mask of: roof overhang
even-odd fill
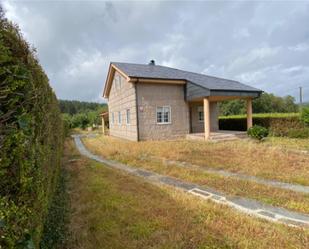
[[[232,96],[242,97],[249,98],[247,97],[255,98],[260,96],[262,92],[263,91],[255,91],[237,90],[210,90],[210,97],[213,96],[222,96],[220,97],[227,96],[225,97]]]
[[[186,100],[191,102],[200,101],[204,98],[207,98],[211,101],[220,101],[238,99],[256,98],[260,96],[263,91],[261,91],[257,89],[256,91],[252,90],[247,90],[225,89],[209,89],[191,82],[187,84],[186,95]]]

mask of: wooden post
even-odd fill
[[[102,132],[104,136],[105,134],[105,121],[103,115],[102,117]]]
[[[252,100],[253,99],[249,98],[247,100],[247,129],[251,128],[253,124],[252,117]]]
[[[205,140],[208,140],[210,137],[210,105],[209,100],[208,98],[204,98],[203,102],[204,116],[204,130]]]

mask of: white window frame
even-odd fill
[[[197,107],[198,121],[200,122],[204,122],[204,111],[203,106],[199,106]],[[200,115],[201,112],[201,117]],[[202,120],[201,118],[202,116]]]
[[[131,116],[130,109],[126,109],[126,124],[129,125],[131,124]]]
[[[121,125],[122,123],[121,111],[118,111],[118,124]]]
[[[161,125],[162,124],[171,124],[172,117],[172,113],[171,106],[157,106],[156,109],[156,123]],[[158,112],[159,107],[161,109],[162,107],[162,111],[163,115],[162,118],[162,122],[158,122],[158,116],[159,110]],[[168,115],[169,119],[166,123],[164,120],[164,117],[165,109],[169,109],[169,117]]]

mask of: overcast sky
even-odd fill
[[[50,80],[52,86],[59,98],[92,101],[102,101],[101,95],[110,61],[146,63],[152,58],[159,64],[236,80],[281,96],[292,95],[299,101],[298,87],[303,85],[304,99],[309,102],[309,1],[274,1],[270,2],[218,1],[201,2],[151,1],[126,2],[118,1],[109,2],[99,1],[16,1],[2,0],[7,17],[19,25],[26,39],[37,48],[38,57]]]

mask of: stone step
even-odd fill
[[[241,139],[241,138],[236,136],[232,136],[218,137],[212,137],[212,136],[208,139],[213,140],[226,140],[237,139]]]
[[[214,141],[223,141],[228,140],[226,141],[242,139],[247,138],[247,134],[244,132],[237,132],[230,131],[232,132],[214,132],[210,134],[210,136],[209,140]],[[203,133],[200,133],[196,134],[187,134],[186,138],[188,139],[203,140],[204,140],[204,135]]]

